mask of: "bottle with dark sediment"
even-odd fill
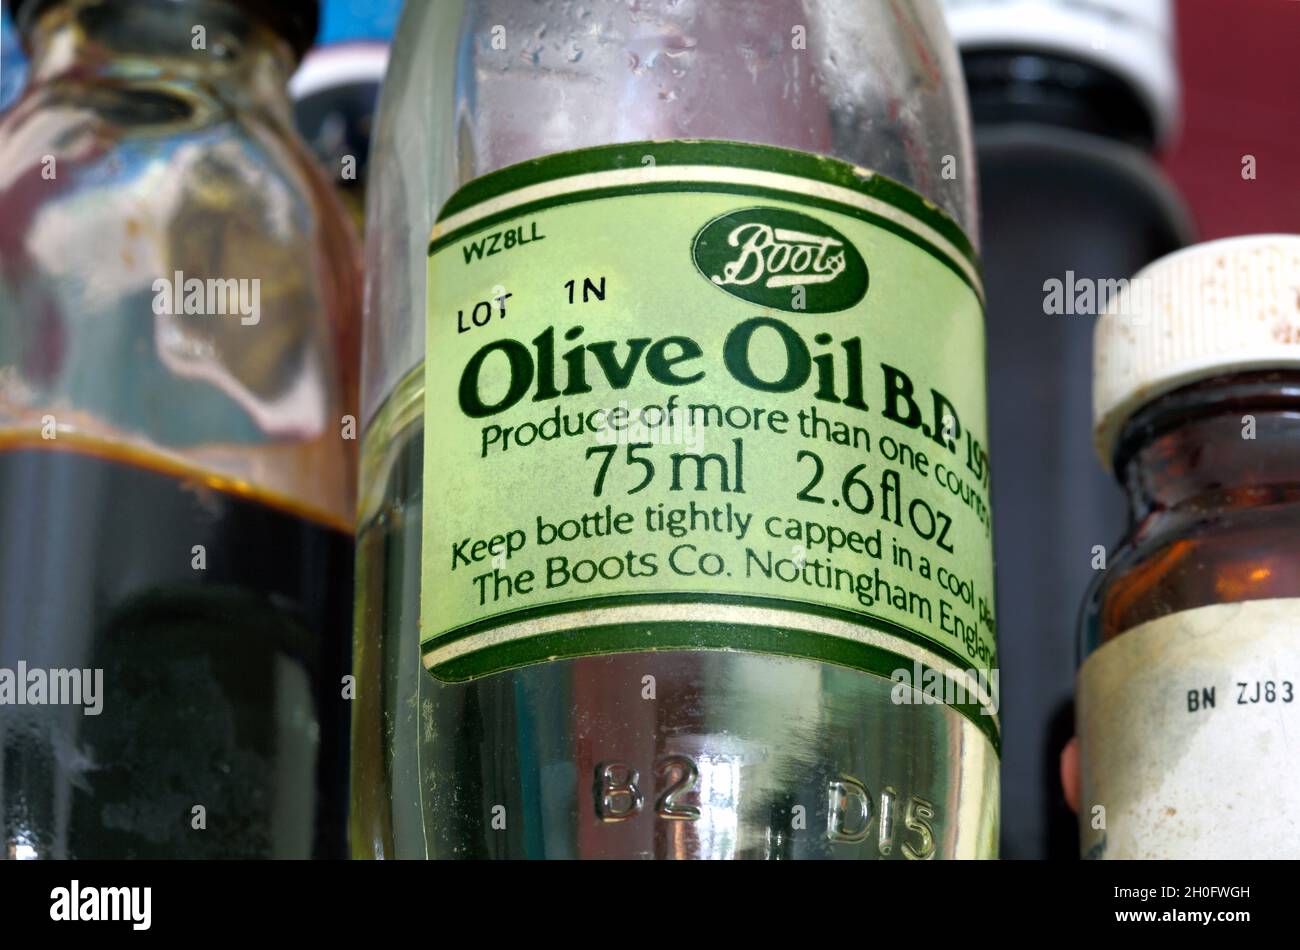
[[[356,856],[903,858],[992,855],[997,825],[996,651],[988,522],[982,300],[974,248],[974,177],[960,70],[935,3],[747,2],[535,3],[470,1],[407,5],[396,39],[370,168],[356,663],[350,847]]]
[[[357,253],[343,212],[293,132],[285,82],[315,31],[315,2],[261,4],[232,0],[19,0],[14,10],[33,64],[32,84],[0,124],[0,573],[0,840],[9,858],[342,857],[344,850],[352,576],[354,461],[348,427],[355,392],[354,329],[359,300]]]

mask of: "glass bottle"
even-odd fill
[[[850,664],[781,654],[782,632],[764,627],[743,648],[724,631],[744,613],[725,606],[697,627],[681,623],[671,648],[624,625],[621,645],[579,638],[550,660],[522,638],[527,660],[460,678],[426,672],[428,638],[452,622],[430,599],[460,594],[440,578],[447,551],[423,542],[469,511],[489,535],[513,515],[473,497],[451,459],[464,447],[441,428],[464,422],[454,404],[428,412],[462,364],[459,338],[426,344],[426,298],[434,318],[456,319],[450,283],[427,275],[447,255],[493,253],[486,230],[462,246],[429,252],[438,211],[447,215],[519,176],[555,176],[563,162],[601,165],[601,182],[689,161],[752,162],[745,174],[808,168],[808,154],[835,158],[817,167],[847,187],[883,175],[926,197],[911,206],[963,246],[976,221],[966,107],[957,60],[934,3],[618,2],[524,4],[468,0],[406,6],[381,101],[369,190],[362,454],[351,829],[353,855],[375,857],[921,857],[993,854],[997,822],[996,718],[937,705],[893,703],[889,671],[913,664],[895,657],[872,674]],[[642,451],[606,431],[589,434],[571,477],[524,458],[485,474],[480,487],[504,507],[543,487],[586,497],[597,520],[629,498],[621,453]],[[505,320],[477,336],[523,355],[547,314],[529,306],[523,250],[513,258],[483,256],[482,302]],[[976,296],[966,295],[960,332],[936,348],[965,362],[961,437],[983,437],[982,329]],[[691,311],[689,321],[650,318],[627,329],[657,338],[736,302],[704,281],[702,269],[664,311]],[[546,286],[555,306],[599,306],[604,287],[577,271],[597,258],[574,254]],[[607,223],[591,243],[604,267],[628,236],[683,215],[646,216],[635,198],[625,230]],[[980,634],[987,666],[993,619],[987,533],[971,527],[985,615]],[[501,239],[548,255],[559,239],[519,218]],[[607,497],[593,483],[597,460],[620,452]],[[616,336],[606,355],[637,376],[633,345]],[[556,325],[554,340],[600,340],[591,322],[583,328]],[[891,286],[882,245],[868,295]],[[832,483],[867,503],[840,459]],[[501,544],[486,539],[494,571],[514,570]],[[815,464],[807,456],[783,489],[792,498]],[[794,573],[817,557],[784,540]],[[611,283],[643,266],[633,255],[612,266]],[[662,443],[651,450],[665,487],[670,458]],[[721,601],[735,603],[736,583],[718,578]],[[686,265],[685,242],[673,245],[672,267]],[[661,352],[685,360],[691,340]],[[534,548],[549,528],[530,521]],[[779,302],[753,312],[790,316]],[[741,440],[712,435],[721,452]],[[667,277],[641,289],[665,294]],[[702,141],[767,145],[764,151]],[[556,349],[551,366],[574,368]],[[750,446],[745,477],[759,462]],[[517,346],[497,334],[523,333]]]
[[[1251,858],[1296,856],[1296,841],[1289,819],[1299,806],[1288,737],[1297,726],[1295,688],[1300,676],[1295,620],[1300,604],[1300,326],[1295,307],[1300,278],[1300,237],[1279,235],[1218,240],[1168,256],[1138,274],[1127,292],[1097,325],[1095,397],[1098,450],[1128,494],[1129,522],[1119,546],[1105,553],[1082,611],[1078,714],[1082,791],[1079,824],[1084,856],[1098,858]]]
[[[29,0],[13,5],[34,70],[24,95],[0,122],[0,670],[17,671],[26,703],[0,706],[0,829],[9,858],[342,857],[345,831],[349,640],[355,461],[346,418],[354,411],[359,252],[342,210],[292,129],[285,83],[315,32],[315,2],[264,4],[220,0]],[[35,692],[39,678],[63,677],[60,694]]]
[[[971,100],[982,207],[982,264],[989,306],[990,437],[999,465],[993,479],[1003,677],[1016,685],[1002,712],[1009,739],[1002,753],[1003,814],[1001,856],[1015,859],[1071,856],[1077,852],[1077,818],[1066,804],[1056,773],[1061,748],[1073,735],[1074,639],[1077,605],[1092,578],[1088,555],[1095,538],[1120,531],[1125,509],[1109,478],[1093,464],[1089,444],[1071,435],[1091,427],[1091,337],[1100,305],[1077,307],[1077,290],[1109,286],[1191,241],[1191,219],[1152,155],[1170,137],[1177,115],[1178,81],[1174,54],[1175,12],[1169,0],[1114,0],[1085,4],[1056,0],[945,0],[948,22],[960,51]],[[1049,280],[1065,284],[1066,308],[1057,308],[1044,287]]]

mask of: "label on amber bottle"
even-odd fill
[[[893,181],[839,161],[770,147],[716,142],[624,144],[556,155],[487,175],[458,191],[442,210],[431,240],[428,277],[422,645],[426,668],[442,679],[465,679],[528,663],[606,652],[672,649],[744,650],[812,658],[892,677],[901,669],[914,689],[968,712],[992,737],[996,659],[985,424],[984,327],[978,267],[966,236],[935,206]]]
[[[1179,612],[1128,630],[1090,655],[1079,672],[1077,713],[1083,778],[1080,814],[1082,852],[1088,858],[1292,858],[1300,856],[1300,764],[1295,744],[1300,732],[1300,597],[1215,605]]]

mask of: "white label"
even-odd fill
[[[1294,858],[1300,856],[1300,678],[1300,597],[1217,605],[1179,612],[1131,629],[1093,653],[1081,667],[1078,683],[1078,719],[1083,782],[1080,816],[1082,854],[1094,858]]]

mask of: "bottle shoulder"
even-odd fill
[[[110,83],[58,78],[33,86],[0,121],[0,214],[9,238],[0,247],[8,278],[20,284],[33,277],[60,279],[73,261],[85,272],[112,271],[116,276],[103,289],[134,283],[146,275],[167,276],[187,263],[204,272],[194,276],[269,277],[288,272],[336,276],[360,269],[358,243],[342,206],[288,121],[266,109],[238,107],[204,91],[200,84],[150,82]]]
[[[460,187],[484,175],[560,152],[627,143],[705,140],[752,143],[838,159],[901,183],[947,213],[974,243],[978,242],[976,180],[961,66],[935,0],[898,5],[867,3],[793,5],[783,0],[756,0],[739,6],[655,1],[649,3],[521,4],[498,0],[460,0],[454,3],[408,4],[390,58],[373,141],[368,208],[365,416],[369,421],[405,375],[425,358],[424,316],[427,251],[432,217]]]
[[[267,109],[235,108],[193,84],[86,81],[62,77],[35,85],[0,121],[0,430],[8,434],[37,432],[48,415],[89,438],[136,445],[288,496],[305,497],[334,521],[350,523],[353,451],[337,437],[340,419],[355,412],[355,368],[360,299],[359,254],[345,212],[292,129]]]
[[[1081,659],[1114,638],[1139,625],[1184,610],[1225,603],[1300,596],[1300,488],[1271,488],[1268,494],[1246,501],[1208,494],[1172,508],[1155,511],[1133,525],[1107,559],[1106,569],[1098,573],[1086,596],[1081,619],[1080,640]]]
[[[251,192],[264,187],[287,188],[309,198],[306,180],[312,172],[308,151],[293,130],[287,108],[283,116],[272,108],[234,104],[198,82],[110,82],[62,77],[32,85],[0,119],[0,152],[9,174],[0,183],[0,194],[34,169],[43,173],[43,181],[58,181],[59,169],[44,166],[65,161],[82,173],[75,176],[78,186],[122,187],[135,173],[182,174],[196,168],[197,161],[208,156],[226,157],[228,164],[239,164],[245,176],[244,185]],[[62,195],[66,189],[50,188],[49,195]],[[256,170],[261,178],[247,177]]]

